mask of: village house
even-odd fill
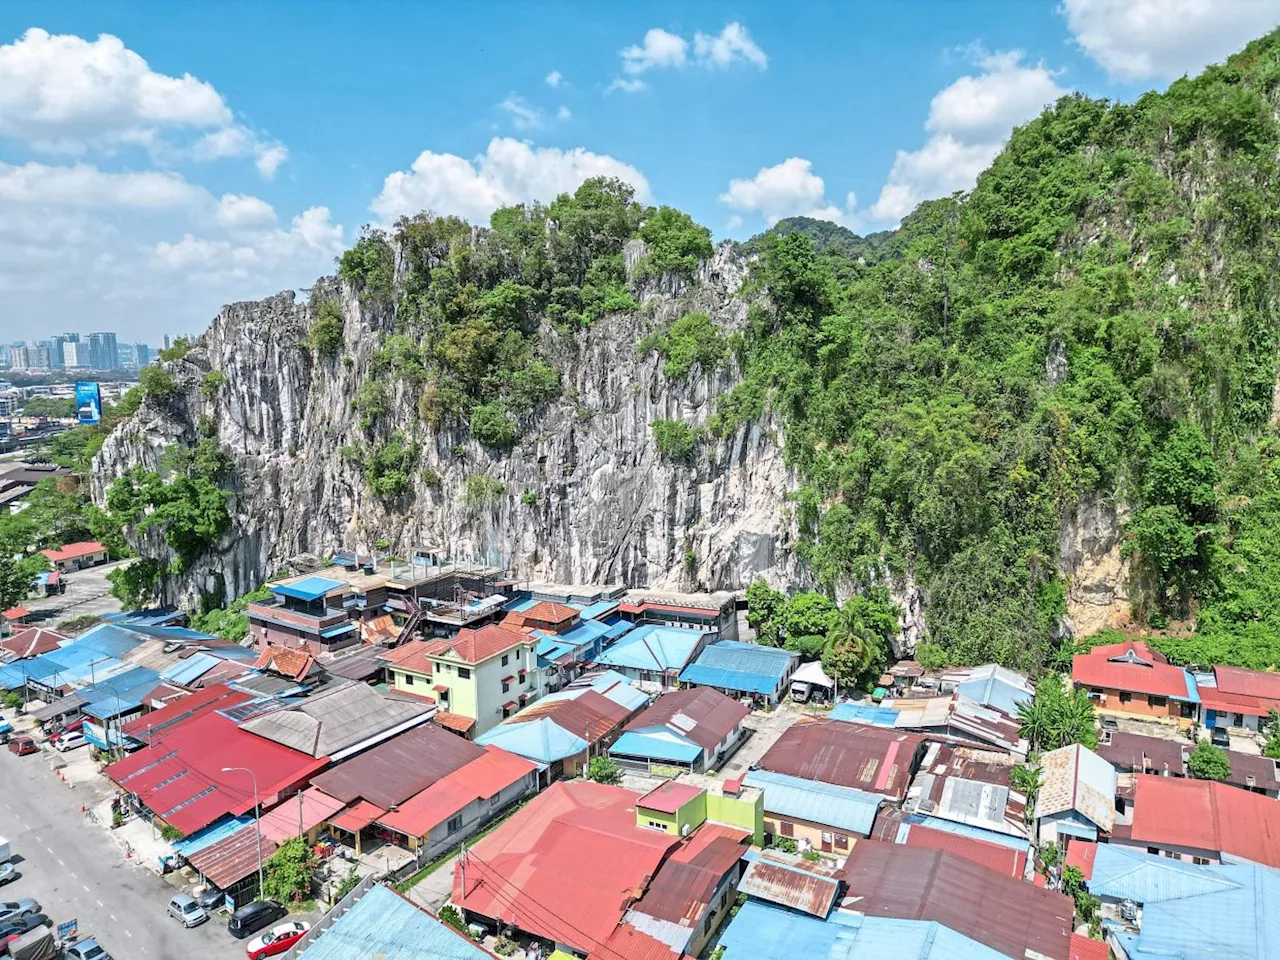
[[[1100,714],[1115,714],[1137,718],[1169,721],[1185,726],[1198,719],[1200,702],[1195,680],[1190,673],[1169,663],[1166,657],[1140,640],[1127,640],[1121,643],[1101,645],[1073,658],[1072,679],[1076,687],[1086,689]]]
[[[684,668],[679,677],[681,684],[711,687],[733,697],[751,698],[764,705],[776,705],[788,694],[790,680],[799,665],[799,655],[783,649],[730,640],[721,640],[706,647],[693,663]]]
[[[260,651],[271,645],[296,648],[305,647],[313,654],[328,653],[361,643],[358,624],[350,618],[345,602],[352,596],[352,588],[342,581],[315,575],[269,585],[272,598],[247,603],[246,614],[250,627],[250,634]]]
[[[1100,833],[1109,833],[1115,824],[1116,814],[1117,773],[1114,767],[1096,753],[1079,744],[1070,745],[1042,754],[1040,761],[1040,782],[1035,809],[1039,837],[1042,842],[1059,842],[1067,835],[1096,841]]]
[[[1195,675],[1195,679],[1201,703],[1201,723],[1207,731],[1230,730],[1243,734],[1257,734],[1271,711],[1280,709],[1280,674],[1268,673],[1235,667],[1215,666],[1211,673]]]
[[[663,694],[628,724],[622,734],[609,750],[609,755],[629,770],[668,776],[684,772],[700,773],[716,769],[727,760],[742,742],[745,732],[742,722],[751,712],[744,704],[712,688],[691,688]]]
[[[394,668],[405,676],[429,677],[431,685],[428,695],[434,698],[442,710],[475,721],[474,736],[482,734],[539,697],[542,692],[542,675],[537,665],[536,640],[525,634],[494,623],[476,629],[464,629],[451,638],[427,641],[413,663],[430,664],[430,674],[423,673],[421,666],[410,668],[402,662]]]
[[[41,550],[41,554],[48,559],[57,571],[64,574],[106,563],[109,558],[108,550],[104,545],[96,541],[86,541],[67,544],[58,548]]]

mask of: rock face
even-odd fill
[[[635,291],[642,310],[603,317],[590,329],[563,336],[547,325],[539,334],[545,353],[561,372],[563,395],[522,422],[522,438],[510,452],[482,447],[461,427],[433,430],[417,419],[417,390],[398,380],[389,391],[391,408],[369,436],[351,402],[366,374],[369,360],[392,325],[386,311],[368,310],[333,277],[317,283],[318,298],[340,299],[345,319],[343,348],[335,358],[321,359],[303,346],[312,308],[289,293],[226,307],[183,359],[166,364],[179,386],[174,397],[145,400],[136,417],[114,430],[95,461],[94,496],[100,503],[112,481],[135,464],[154,469],[165,446],[212,433],[234,457],[232,528],[215,550],[165,586],[166,601],[192,604],[206,592],[235,596],[257,586],[292,555],[350,549],[369,550],[385,539],[394,553],[429,543],[452,555],[505,565],[521,578],[572,583],[611,583],[672,589],[739,589],[761,575],[778,584],[804,586],[810,581],[789,550],[795,532],[786,494],[798,484],[781,456],[781,424],[770,421],[749,423],[725,438],[703,437],[688,465],[671,464],[659,457],[649,425],[656,419],[679,419],[701,427],[739,376],[735,361],[709,374],[696,368],[682,381],[667,380],[657,355],[640,356],[634,344],[656,325],[702,309],[728,332],[743,327],[748,307],[737,295],[745,269],[726,245],[705,263],[692,286],[670,276],[651,279]],[[419,457],[410,492],[395,498],[376,497],[345,447],[398,433],[418,444]],[[201,388],[205,374],[216,369],[227,377],[211,398]],[[481,498],[477,476],[500,484],[501,494]],[[629,246],[625,260],[632,265],[644,252]],[[162,544],[148,543],[150,555],[165,556]]]
[[[1061,528],[1059,566],[1067,587],[1067,632],[1076,636],[1085,636],[1106,628],[1122,626],[1128,622],[1130,611],[1128,590],[1129,560],[1121,556],[1122,530],[1130,515],[1130,506],[1126,503],[1091,494],[1082,498],[1073,515],[1065,518]]]

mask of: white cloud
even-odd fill
[[[225,227],[240,227],[276,222],[276,212],[272,206],[259,198],[247,195],[225,194],[219,199],[215,217],[218,223]]]
[[[572,118],[572,114],[569,108],[562,104],[558,109],[557,114],[557,119],[561,121],[566,121]]]
[[[556,88],[560,86],[563,80],[562,74],[557,70],[552,70],[545,78],[546,84],[552,88]]]
[[[160,126],[183,125],[202,128],[230,125],[231,111],[213,86],[187,74],[176,78],[153,72],[143,58],[125,47],[119,38],[104,34],[93,43],[72,35],[53,36],[41,29],[31,28],[17,41],[0,47],[0,136],[20,139],[52,149],[80,153],[92,144],[146,143]]]
[[[212,85],[187,74],[177,78],[155,72],[139,54],[127,48],[119,38],[105,33],[92,42],[73,35],[53,35],[34,27],[17,40],[0,48],[0,138],[21,140],[40,152],[81,155],[91,150],[113,151],[126,146],[146,147],[156,158],[210,160],[225,157],[254,157],[261,173],[270,179],[288,154],[282,145],[263,142],[247,128],[234,122],[230,107]],[[205,132],[190,146],[174,146],[170,138],[190,144],[190,136],[197,131]]]
[[[688,41],[677,35],[656,27],[647,31],[642,44],[630,46],[621,50],[622,68],[625,73],[636,75],[657,67],[684,67],[687,55]]]
[[[637,78],[615,78],[612,82],[605,90],[606,95],[615,90],[619,90],[625,93],[636,93],[646,89],[648,85],[644,80]]]
[[[745,27],[736,21],[726,25],[718,36],[709,36],[700,32],[696,33],[694,39],[694,49],[699,62],[707,66],[725,68],[736,62],[748,63],[762,70],[767,67],[768,58],[761,48],[752,41]]]
[[[543,117],[540,110],[527,104],[522,97],[512,94],[498,104],[499,109],[506,111],[510,117],[513,126],[519,130],[526,130],[540,128],[543,123]]]
[[[769,226],[788,216],[807,216],[850,225],[855,221],[855,196],[850,192],[843,209],[825,201],[825,181],[812,171],[812,163],[806,159],[793,156],[774,166],[762,168],[753,178],[732,179],[726,192],[718,198],[736,212],[761,214]],[[741,218],[736,218],[735,226],[741,224]]]
[[[1221,60],[1280,23],[1280,3],[1275,0],[1063,0],[1060,10],[1065,15],[1069,29],[1082,51],[1106,70],[1112,77],[1124,80],[1173,79]]]
[[[586,179],[598,176],[617,177],[633,185],[639,199],[646,201],[651,197],[648,181],[637,169],[608,155],[595,154],[584,149],[535,148],[527,143],[510,138],[493,138],[484,153],[470,161],[456,155],[423,151],[408,171],[395,171],[386,177],[381,191],[370,207],[384,221],[390,222],[399,216],[427,210],[439,214],[455,214],[483,224],[494,210],[505,205],[535,200],[549,201],[561,192],[572,191]]]
[[[49,206],[68,208],[116,207],[159,209],[199,206],[209,195],[203,188],[192,185],[176,174],[155,171],[120,173],[104,172],[92,165],[81,163],[66,167],[30,162],[22,166],[0,165],[0,211],[9,209],[10,205]]]
[[[617,90],[632,94],[646,88],[646,83],[637,77],[655,68],[682,69],[690,63],[709,69],[726,69],[736,63],[750,64],[762,70],[767,68],[768,56],[751,38],[746,28],[737,22],[730,22],[717,36],[696,32],[693,41],[693,58],[689,57],[689,41],[678,35],[656,27],[647,31],[641,44],[633,44],[620,51],[622,71],[627,76],[614,79],[605,89],[605,95]]]
[[[1013,127],[1037,115],[1065,92],[1058,86],[1051,71],[1042,64],[1024,65],[1021,50],[991,54],[979,53],[980,73],[959,78],[933,98],[925,127],[932,137],[917,151],[898,151],[887,179],[869,213],[875,220],[898,221],[924,200],[970,188],[978,175],[1001,150]]]

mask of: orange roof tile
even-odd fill
[[[507,651],[516,646],[530,642],[530,638],[523,634],[495,624],[490,624],[478,629],[463,629],[455,637],[428,642],[425,652],[427,656],[439,657],[451,654],[469,664],[479,664]]]
[[[401,670],[429,677],[433,671],[432,663],[428,657],[429,644],[421,640],[414,640],[383,653],[379,658]]]
[[[268,669],[281,675],[299,681],[306,677],[315,663],[315,658],[305,648],[290,648],[270,644],[262,653],[254,665],[257,669]]]
[[[54,563],[64,560],[73,559],[101,552],[106,552],[106,548],[100,543],[96,541],[87,541],[68,544],[58,548],[42,550],[41,554]]]

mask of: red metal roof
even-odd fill
[[[479,757],[450,773],[399,805],[397,810],[380,817],[378,821],[381,825],[410,837],[424,837],[435,827],[447,821],[474,801],[495,796],[538,768],[535,763],[495,747],[481,747]],[[450,734],[445,734],[453,739],[462,740]]]
[[[619,727],[629,714],[629,709],[593,690],[585,690],[573,698],[561,697],[542,700],[530,705],[508,720],[507,723],[522,723],[548,718],[565,730],[593,744]],[[516,705],[513,700],[507,704],[508,708]]]
[[[400,670],[410,672],[421,675],[430,676],[433,671],[432,663],[426,654],[430,646],[426,641],[414,640],[382,654],[380,658]]]
[[[905,842],[909,846],[942,851],[958,856],[972,863],[978,864],[1008,877],[1022,879],[1025,871],[1026,853],[1001,844],[960,835],[917,824],[909,824]]]
[[[838,895],[840,881],[836,870],[823,864],[806,861],[801,856],[766,850],[748,864],[739,886],[739,892],[798,910],[825,919]]]
[[[318,826],[345,807],[344,801],[331,797],[315,787],[310,787],[295,796],[285,800],[271,810],[263,814],[259,821],[263,835],[280,843],[297,836]]]
[[[1117,730],[1102,732],[1095,751],[1120,771],[1143,773],[1162,773],[1167,770],[1170,776],[1186,776],[1186,770],[1183,741],[1133,734]]]
[[[346,760],[313,778],[313,785],[347,804],[364,798],[382,809],[390,809],[426,789],[432,784],[485,755],[484,748],[427,722],[410,729]]]
[[[674,815],[679,808],[703,793],[701,789],[692,785],[669,780],[640,797],[637,802],[638,806]]]
[[[65,560],[73,559],[101,552],[105,553],[106,549],[102,544],[96,541],[85,541],[65,545],[58,548],[41,550],[41,554],[54,563]]]
[[[663,694],[626,726],[628,731],[657,726],[671,726],[674,731],[706,749],[713,749],[727,737],[750,712],[750,707],[710,687],[692,687]],[[693,723],[680,722],[673,724],[673,719],[681,714]]]
[[[1227,693],[1209,686],[1202,686],[1197,688],[1204,708],[1229,713],[1237,713],[1258,717],[1265,717],[1273,707],[1278,706],[1275,702],[1259,697],[1242,694]]]
[[[1076,655],[1073,659],[1072,674],[1073,681],[1084,686],[1162,696],[1184,700],[1189,698],[1186,674],[1181,668],[1168,664],[1165,657],[1140,640],[1132,640],[1122,643],[1095,647],[1088,653]]]
[[[161,709],[150,711],[124,725],[121,731],[129,737],[146,742],[152,738],[167,734],[170,730],[200,714],[217,709],[226,709],[252,699],[250,694],[232,690],[224,684],[213,684],[168,704]]]
[[[50,652],[59,648],[60,644],[65,643],[69,638],[46,628],[38,627],[30,627],[19,631],[4,640],[0,640],[0,649],[20,659],[28,658]]]
[[[0,612],[0,618],[12,621],[19,620],[29,615],[29,610],[21,606],[15,606]]]
[[[479,629],[463,629],[453,638],[437,640],[428,643],[426,652],[432,656],[440,657],[451,653],[466,663],[477,664],[492,658],[518,645],[530,643],[530,638],[524,634],[495,624],[489,624]]]
[[[589,954],[589,960],[673,960],[682,955],[675,952],[663,942],[626,923],[621,923],[613,932],[601,948]]]
[[[1064,863],[1068,866],[1073,866],[1080,870],[1083,877],[1087,880],[1091,878],[1097,851],[1098,843],[1079,838],[1071,837],[1068,842],[1068,847]]]
[[[587,952],[598,952],[608,941],[626,911],[641,894],[668,851],[679,842],[679,838],[637,826],[634,792],[581,779],[554,783],[467,852],[455,870],[452,901],[457,906]]]
[[[254,779],[242,770],[222,771],[224,767],[246,767],[254,773],[263,807],[272,805],[281,790],[304,783],[317,771],[328,765],[328,757],[316,758],[244,731],[233,721],[210,709],[154,735],[148,745],[104,769],[107,776],[127,792],[135,795],[161,819],[188,835],[227,814],[243,814],[255,806]]]
[[[444,710],[438,710],[433,718],[435,722],[446,729],[466,735],[475,725],[476,719]]]
[[[950,853],[872,840],[858,840],[848,857],[842,874],[848,886],[842,908],[861,915],[935,921],[1012,958],[1030,956],[1033,951],[1052,960],[1069,960],[1074,905],[1071,899],[1060,893],[1043,890]]]
[[[1140,775],[1135,778],[1133,822],[1128,834],[1135,844],[1162,847],[1182,847],[1218,853],[1228,853],[1243,859],[1280,868],[1280,804],[1275,799],[1224,783],[1202,780]]]
[[[257,871],[259,860],[259,836],[257,826],[249,824],[226,837],[191,854],[187,859],[195,869],[221,889],[225,889]],[[261,838],[261,858],[264,864],[277,849],[277,843],[263,834]]]
[[[540,601],[529,608],[518,613],[526,622],[530,620],[558,625],[577,618],[579,614],[578,610],[569,606],[549,601]]]
[[[357,833],[388,811],[368,801],[362,800],[336,815],[328,818],[328,822],[335,827],[351,833]]]
[[[810,722],[799,722],[788,728],[758,762],[759,769],[900,798],[904,796],[915,768],[920,747],[925,743],[925,738],[919,735],[843,721],[817,720]]]
[[[1107,942],[1072,933],[1070,943],[1070,960],[1108,960],[1111,956]]]
[[[1214,670],[1218,691],[1228,694],[1235,694],[1265,699],[1280,705],[1280,674],[1256,671],[1237,667],[1223,666],[1215,666]]]

